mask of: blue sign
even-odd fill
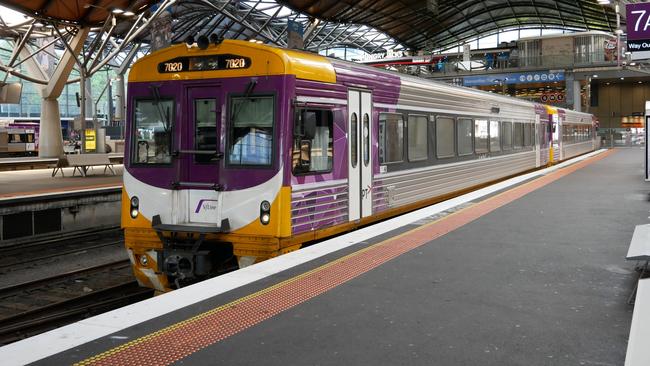
[[[542,71],[538,72],[519,73],[501,74],[494,74],[471,76],[467,76],[463,78],[463,86],[481,86],[492,85],[515,84],[538,83],[546,83],[560,81],[565,81],[565,76],[563,71],[559,72]]]

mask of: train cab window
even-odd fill
[[[294,140],[292,158],[293,174],[299,174],[325,172],[331,171],[333,163],[333,114],[331,110],[315,109],[298,109],[295,114],[294,127]],[[307,132],[305,126],[313,123],[315,127],[312,132]]]
[[[455,127],[454,118],[441,116],[437,116],[436,119],[436,156],[439,158],[447,158],[455,156],[455,144],[454,131]]]
[[[232,97],[230,105],[230,129],[229,134],[230,138],[228,160],[229,165],[266,166],[271,165],[273,153],[274,98],[270,96],[257,96],[255,97]]]
[[[426,116],[410,115],[408,117],[408,157],[409,161],[413,161],[426,160],[428,156],[428,137],[427,130],[428,120]]]
[[[464,156],[473,154],[473,137],[472,133],[473,127],[473,120],[465,118],[459,118],[457,124],[457,136],[458,156]]]
[[[380,164],[399,162],[403,161],[403,129],[404,125],[402,115],[398,114],[384,113],[379,114],[379,156]]]
[[[172,99],[162,99],[157,101],[149,100],[136,100],[135,103],[134,129],[133,150],[132,162],[136,164],[167,164],[171,163],[172,132],[174,117],[174,104]]]
[[[508,151],[512,149],[512,122],[502,122],[501,126],[502,132],[502,148],[504,151]]]
[[[489,137],[488,124],[488,120],[474,120],[474,139],[475,151],[477,154],[484,153],[488,153],[488,143]]]
[[[501,146],[500,129],[499,122],[497,121],[490,121],[490,126],[489,130],[490,138],[490,151],[495,152],[501,151]]]
[[[217,115],[216,111],[217,105],[215,99],[197,99],[194,101],[195,125],[195,147],[196,151],[217,152],[217,132],[216,128],[217,124]],[[208,154],[196,154],[194,157],[195,161],[200,163],[217,162],[218,160],[216,154],[212,155]]]
[[[515,149],[521,149],[523,146],[524,141],[523,134],[523,123],[517,122],[515,122],[513,126],[514,126],[513,131],[513,145]]]
[[[531,125],[530,123],[526,123],[523,125],[524,135],[524,146],[526,147],[531,146],[532,139],[531,138]]]

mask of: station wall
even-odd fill
[[[592,83],[592,94],[597,93],[597,98],[593,98],[589,112],[595,115],[599,118],[601,128],[622,128],[621,121],[623,116],[629,116],[637,114],[643,115],[645,108],[645,101],[650,99],[650,82],[639,83],[638,81],[632,81],[628,82],[622,81],[608,84],[604,83]],[[599,88],[596,92],[593,88]]]

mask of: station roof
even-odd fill
[[[114,9],[120,9],[124,11],[131,11],[137,14],[145,10],[152,4],[158,2],[157,0],[3,0],[2,3],[6,6],[36,18],[41,18],[83,25],[93,26],[101,24],[107,19],[110,12]]]
[[[595,0],[459,0],[452,1],[432,0],[364,0],[360,1],[348,0],[278,0],[284,5],[317,18],[335,22],[366,24],[386,33],[408,47],[414,49],[433,49],[454,45],[474,37],[502,29],[514,27],[536,26],[568,29],[573,30],[598,30],[612,32],[616,31],[616,14],[611,7],[599,5]]]

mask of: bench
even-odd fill
[[[643,225],[636,225],[631,242],[626,256],[626,260],[632,260],[637,261],[636,269],[639,273],[639,279],[644,278],[648,270],[648,265],[650,261],[650,224]],[[637,290],[636,286],[632,293],[628,299],[628,304],[633,304],[633,298]]]
[[[77,169],[83,177],[87,176],[88,169],[94,166],[104,166],[104,175],[107,169],[115,176],[115,172],[113,168],[113,164],[110,160],[108,154],[74,154],[62,156],[58,159],[57,164],[52,173],[52,178],[60,171],[64,177],[63,167],[73,167],[73,176],[75,176]]]
[[[650,352],[648,346],[648,339],[650,339],[650,327],[647,325],[650,324],[650,279],[643,279],[638,282],[637,289],[636,298],[628,342],[625,361],[625,366],[643,366],[650,365]]]

